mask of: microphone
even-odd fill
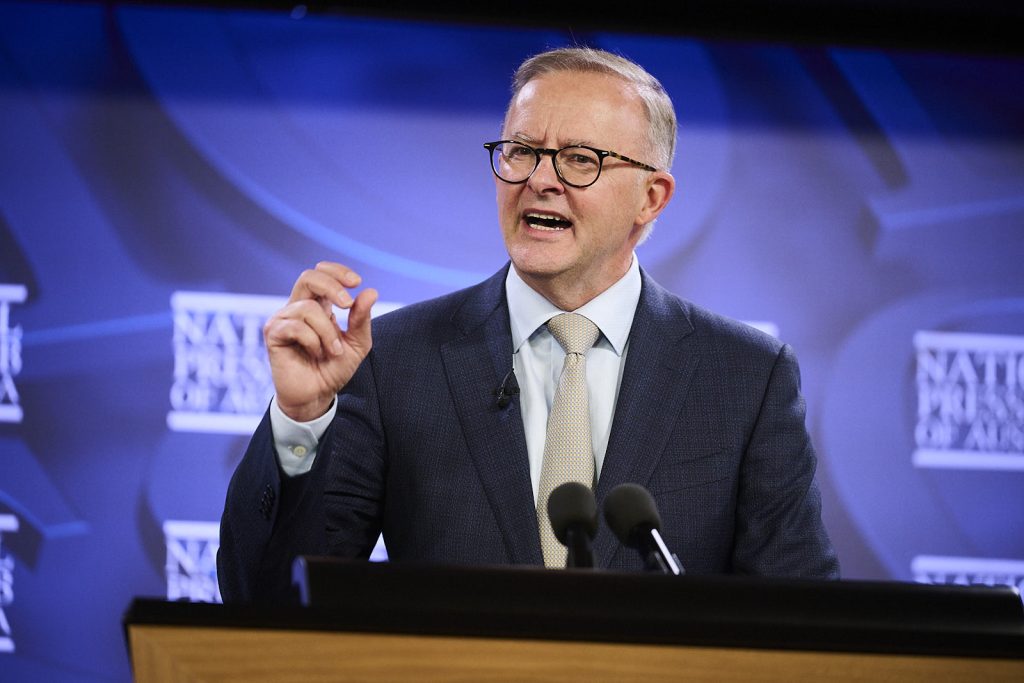
[[[667,574],[680,575],[685,573],[675,555],[669,551],[660,534],[661,521],[653,496],[641,485],[630,483],[625,483],[617,486],[610,491],[604,502],[604,512],[607,523],[622,544],[637,550],[644,560],[645,568],[650,571],[660,571]]]
[[[506,408],[512,400],[514,396],[518,395],[520,391],[518,383],[514,373],[514,369],[511,369],[504,377],[499,387],[494,391],[494,395],[497,397],[496,404],[498,408]]]
[[[594,568],[594,560],[591,542],[597,532],[598,520],[596,501],[590,488],[579,482],[571,481],[560,485],[551,492],[547,502],[547,514],[556,538],[568,548],[566,568]]]

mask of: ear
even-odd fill
[[[674,193],[676,184],[674,177],[666,171],[655,171],[646,179],[646,192],[635,221],[637,225],[645,225],[656,219],[668,204]]]

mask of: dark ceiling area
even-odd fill
[[[190,2],[170,0],[142,2],[111,2],[107,4],[142,4],[183,5],[287,11],[295,16],[334,15],[560,29],[581,36],[592,31],[604,30],[731,40],[748,40],[969,52],[1024,54],[1024,0],[1013,2],[984,0],[680,0],[676,2],[622,2],[566,3],[424,2],[393,0],[386,2],[313,1],[309,2],[253,1]]]

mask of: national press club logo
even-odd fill
[[[930,584],[1003,586],[1017,587],[1024,594],[1024,561],[968,557],[918,556],[913,559],[911,570],[915,582]]]
[[[251,434],[256,428],[273,395],[273,385],[262,330],[269,317],[288,302],[286,298],[254,295],[179,291],[172,294],[174,365],[173,382],[170,392],[171,411],[167,415],[167,425],[172,431]],[[401,307],[398,303],[378,302],[373,307],[374,317]],[[347,318],[347,311],[335,309],[336,318],[343,326]]]
[[[25,302],[27,295],[26,286],[14,284],[0,284],[0,422],[17,423],[22,422],[23,414],[14,380],[22,368],[21,344],[22,328],[11,324],[11,305]],[[18,518],[11,514],[0,514],[0,653],[15,652],[15,645],[11,625],[5,610],[14,601],[14,559],[4,548],[4,534],[16,533],[19,528]]]
[[[216,575],[216,558],[219,547],[219,526],[216,522],[184,521],[167,520],[163,523],[166,551],[166,561],[167,599],[197,602],[222,602]]]
[[[921,331],[913,336],[916,355],[917,420],[915,430],[913,462],[919,468],[1012,471],[1024,471],[1024,338],[998,335]],[[964,585],[1012,585],[1024,591],[1024,561],[992,558],[920,555],[913,559],[911,569],[915,582]]]
[[[995,470],[1024,470],[1024,337],[921,331],[914,336],[917,363],[916,378],[918,401],[914,462],[917,467],[926,467]]]
[[[15,646],[12,629],[4,608],[12,603],[14,598],[13,579],[14,561],[12,556],[6,553],[3,543],[4,534],[17,532],[19,528],[18,518],[10,514],[1,514],[0,519],[0,653],[9,653],[15,651]]]
[[[22,421],[23,413],[19,401],[19,395],[13,379],[18,375],[22,368],[21,344],[22,330],[20,326],[12,326],[10,318],[12,304],[20,304],[26,300],[27,290],[25,286],[13,284],[0,284],[0,422],[17,423]]]
[[[262,336],[262,328],[268,318],[287,301],[283,298],[247,295],[197,292],[175,292],[170,300],[173,314],[174,379],[170,392],[171,411],[166,417],[169,428],[176,431],[235,433],[252,433],[274,392]]]

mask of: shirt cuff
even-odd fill
[[[299,422],[290,418],[280,409],[275,396],[270,403],[270,419],[275,449],[281,468],[287,476],[292,477],[306,473],[312,468],[319,442],[335,415],[337,402],[333,401],[329,409],[323,416],[308,422]]]

